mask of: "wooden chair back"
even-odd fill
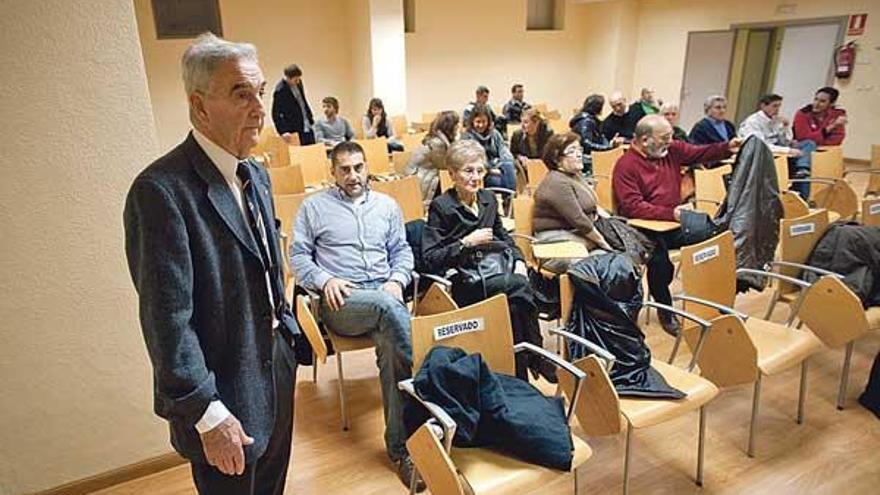
[[[416,316],[422,316],[433,315],[455,310],[458,306],[448,293],[437,284],[433,282],[418,302]]]
[[[843,179],[835,181],[834,185],[825,186],[814,195],[811,188],[811,195],[818,206],[840,214],[840,218],[844,220],[854,218],[858,212],[859,208],[859,198],[857,194],[850,183]]]
[[[711,169],[700,169],[694,170],[695,194],[696,209],[705,212],[711,216],[714,216],[720,205],[726,199],[726,190],[724,180],[724,176],[732,172],[732,167],[728,164]]]
[[[389,158],[387,140],[384,136],[379,138],[365,140],[359,139],[353,140],[364,148],[364,156],[370,174],[377,175],[384,175],[393,173],[393,169]]]
[[[270,176],[273,195],[299,194],[305,192],[305,187],[302,169],[302,165],[291,165],[286,167],[272,168],[267,169]]]
[[[715,302],[733,308],[736,290],[735,269],[735,251],[732,231],[725,232],[703,242],[681,248],[680,274],[684,294]],[[685,310],[705,319],[711,319],[718,315],[717,311],[708,307],[685,302]]]
[[[311,345],[315,356],[319,359],[322,364],[326,363],[326,359],[328,354],[328,348],[314,315],[309,306],[306,296],[301,295],[296,297],[296,308],[297,320],[303,333]]]
[[[615,165],[619,158],[623,155],[624,151],[623,147],[618,147],[611,150],[602,152],[596,151],[591,153],[592,158],[593,172],[596,183],[595,191],[597,196],[598,203],[601,207],[610,212],[616,211],[615,209],[612,186],[611,182]]]
[[[809,206],[801,197],[797,192],[791,191],[780,191],[780,198],[783,208],[783,218],[797,218],[809,214],[810,210]]]
[[[880,198],[875,198],[871,199],[862,200],[861,213],[861,223],[866,226],[880,226]]]
[[[709,332],[704,340],[698,359],[700,375],[720,387],[728,387],[755,382],[759,376],[758,355],[756,347],[749,335],[742,321],[733,315],[721,315],[709,320],[712,324]],[[696,348],[699,337],[699,327],[693,326],[688,326],[683,329],[685,342],[692,351]]]
[[[547,168],[542,159],[528,159],[525,163],[528,176],[528,183],[529,189],[533,192],[548,173]]]
[[[424,216],[420,185],[416,176],[409,176],[404,178],[386,181],[372,181],[369,186],[374,190],[391,196],[398,204],[402,211],[404,223],[423,218]]]
[[[548,118],[547,123],[548,127],[556,134],[564,134],[572,131],[571,130],[568,122],[562,119],[557,119],[549,120]]]
[[[491,370],[511,375],[515,373],[512,332],[506,294],[499,294],[485,300],[466,307],[439,314],[414,317],[411,324],[412,330],[413,373],[419,370],[429,350],[435,345],[461,348],[468,353],[480,353]]]
[[[406,442],[407,449],[419,473],[422,477],[431,493],[446,495],[463,495],[467,493],[463,486],[457,470],[450,457],[437,437],[427,424],[423,424]]]
[[[439,113],[440,112],[425,112],[421,113],[422,123],[426,124],[429,126],[435,119]]]
[[[779,252],[780,260],[784,261],[805,264],[818,241],[827,229],[829,222],[827,210],[821,209],[803,216],[791,219],[785,218],[780,221],[780,239]],[[779,282],[779,289],[780,294],[795,292],[800,289],[785,282]],[[799,277],[800,269],[781,267],[779,273],[794,277]]]
[[[330,170],[330,162],[327,155],[327,147],[321,143],[317,143],[311,145],[292,147],[290,149],[290,159],[292,163],[301,165],[303,178],[305,186],[321,186],[324,182],[332,180]]]
[[[447,170],[439,170],[439,180],[441,189],[441,193],[453,187],[454,183],[451,176],[450,172]]]
[[[788,189],[788,182],[790,178],[788,164],[788,158],[784,155],[774,155],[774,164],[777,176],[780,191]]]
[[[873,194],[874,195],[880,195],[880,173],[876,174],[869,174],[868,183],[865,191],[865,195]],[[870,168],[874,170],[880,170],[880,144],[874,144],[871,148],[871,163]]]
[[[395,136],[399,139],[407,135],[407,129],[408,125],[406,115],[400,114],[402,115],[395,115],[390,117],[390,124],[393,130]]]
[[[427,134],[427,132],[419,132],[417,133],[409,134],[405,134],[399,137],[400,140],[404,147],[405,151],[414,151],[417,147],[421,145],[423,141]]]
[[[843,177],[844,168],[842,148],[838,147],[831,147],[831,148],[814,151],[811,156],[811,178],[817,178],[839,179]],[[829,186],[821,184],[813,183],[811,186],[811,191],[810,199],[815,200],[816,196]]]
[[[259,142],[252,152],[255,154],[266,154],[269,158],[268,166],[273,168],[291,166],[290,148],[293,144],[289,144],[273,131],[270,133],[266,133],[264,128],[264,133],[261,137]],[[290,142],[299,145],[298,133]]]
[[[514,233],[522,235],[529,236],[533,236],[533,218],[534,198],[522,195],[515,197],[512,201],[512,205],[514,220]],[[527,239],[520,237],[514,237],[514,240],[522,253],[528,266],[537,267],[537,260],[534,258],[531,247],[531,242]]]
[[[534,108],[542,114],[547,114],[548,112],[548,105],[545,103],[536,103],[531,106]]]
[[[300,193],[298,194],[286,194],[273,196],[276,217],[281,221],[281,232],[287,235],[292,241],[293,235],[293,228],[298,211],[304,200],[310,193]]]
[[[815,282],[807,291],[798,312],[798,316],[820,340],[827,347],[834,349],[841,347],[865,334],[870,330],[866,315],[860,300],[841,280],[830,276],[824,276]]]
[[[625,423],[620,411],[620,399],[600,359],[594,355],[589,355],[571,363],[584,372],[586,376],[582,383],[581,397],[574,409],[575,416],[584,432],[589,437],[613,435],[620,433]],[[574,378],[568,373],[558,373],[559,387],[568,398],[572,397],[574,389]]]
[[[407,166],[412,157],[413,151],[407,149],[404,151],[396,151],[392,152],[392,157],[391,159],[394,171],[396,174],[403,175],[405,172]]]

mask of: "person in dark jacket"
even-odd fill
[[[467,128],[461,139],[468,140],[473,140],[480,144],[486,153],[487,159],[488,174],[484,181],[487,187],[500,187],[512,190],[516,189],[514,159],[504,139],[499,131],[493,127],[493,115],[489,107],[478,103],[471,111],[466,122]]]
[[[569,125],[572,130],[580,136],[583,153],[583,170],[586,175],[592,175],[592,159],[591,152],[596,151],[606,151],[614,148],[624,143],[624,138],[616,136],[609,140],[601,133],[601,122],[599,118],[604,106],[604,96],[597,94],[592,94],[585,99],[581,111],[570,120]]]
[[[654,90],[650,88],[642,88],[640,94],[640,99],[629,106],[628,113],[632,122],[637,122],[647,115],[659,113],[659,104],[655,99],[654,94]]]
[[[524,101],[524,89],[522,84],[514,84],[511,89],[511,98],[504,106],[502,112],[507,120],[507,123],[512,124],[520,123],[521,121],[523,112],[531,107],[528,103]]]
[[[486,153],[480,145],[472,140],[461,140],[452,144],[447,155],[447,165],[455,185],[433,200],[429,208],[428,221],[422,237],[422,261],[429,272],[444,275],[450,270],[466,266],[476,251],[492,242],[504,244],[515,261],[513,273],[499,273],[489,276],[476,284],[466,281],[460,272],[452,277],[452,297],[461,306],[469,305],[499,293],[505,293],[508,299],[514,342],[529,342],[540,347],[543,343],[537,317],[537,309],[527,275],[527,271],[523,255],[503,226],[498,211],[498,204],[493,193],[482,188],[482,180],[489,169]],[[555,371],[553,365],[541,359],[534,359],[523,354],[517,354],[517,377],[526,378],[527,367],[540,374],[550,381],[555,382]]]
[[[689,141],[693,144],[701,145],[727,142],[736,137],[736,129],[730,121],[726,120],[727,102],[725,97],[718,95],[714,95],[707,98],[704,104],[704,112],[706,116],[695,124],[691,130],[689,136]]]
[[[670,124],[673,128],[673,140],[687,142],[689,142],[688,133],[678,125],[679,121],[679,108],[677,104],[672,102],[667,102],[662,105],[659,112]]]
[[[512,136],[510,148],[511,152],[518,161],[522,162],[528,159],[540,159],[543,155],[544,149],[553,132],[548,126],[546,121],[538,110],[533,108],[529,108],[522,113],[522,128],[515,131]]]
[[[273,94],[272,116],[276,131],[284,139],[289,142],[292,133],[298,133],[301,145],[315,144],[314,125],[314,118],[306,97],[302,80],[302,71],[298,65],[292,64],[284,69],[284,77],[276,84]]]
[[[609,96],[609,101],[612,111],[606,118],[602,124],[602,134],[610,141],[616,137],[620,137],[624,138],[624,142],[629,142],[632,138],[637,121],[633,119],[627,109],[626,99],[621,92],[617,91]]]

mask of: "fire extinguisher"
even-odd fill
[[[851,76],[856,54],[856,46],[855,42],[849,42],[835,49],[834,63],[835,61],[835,77],[844,79]]]

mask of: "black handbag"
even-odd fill
[[[460,281],[466,284],[475,285],[483,283],[486,279],[496,275],[508,274],[513,273],[516,259],[513,251],[506,243],[498,241],[492,241],[482,245],[464,248],[462,255],[462,263],[458,268]]]
[[[618,252],[626,253],[631,258],[633,262],[640,265],[645,264],[651,257],[655,248],[655,244],[645,234],[626,223],[625,219],[614,217],[607,218],[603,217],[599,217],[594,222],[594,226],[604,238],[611,248]]]
[[[704,212],[692,210],[682,210],[680,218],[682,239],[683,245],[690,245],[702,242],[714,236],[718,233],[718,227],[709,216]]]

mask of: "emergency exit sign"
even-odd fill
[[[847,34],[849,36],[858,36],[863,34],[865,29],[867,17],[867,13],[863,13],[861,14],[855,14],[850,16],[849,19]]]

